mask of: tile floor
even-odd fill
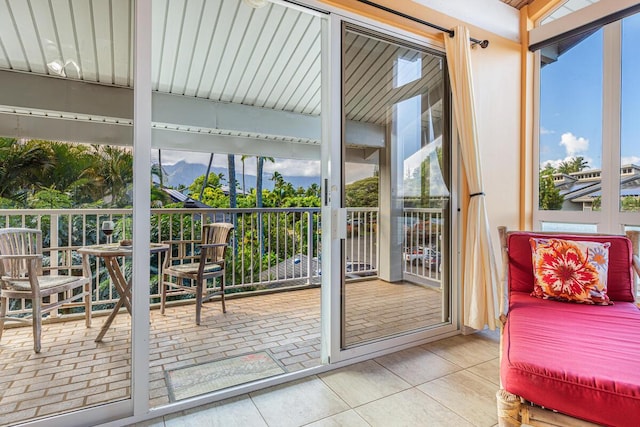
[[[201,327],[194,324],[194,307],[190,305],[169,307],[163,317],[158,310],[151,310],[150,361],[150,406],[154,407],[169,403],[170,399],[165,376],[167,370],[203,363],[258,351],[268,351],[289,373],[319,364],[320,334],[320,288],[314,288],[227,300],[227,313],[222,315],[219,302],[206,303]],[[43,325],[41,354],[33,354],[31,328],[14,328],[5,330],[0,344],[0,426],[125,398],[130,395],[130,341],[131,318],[125,311],[118,315],[101,344],[93,342],[105,317],[96,317],[90,329],[85,328],[83,319]],[[351,343],[440,323],[443,315],[440,307],[442,296],[437,288],[370,280],[348,283],[346,294],[347,314],[347,341]]]
[[[370,426],[493,426],[497,424],[495,396],[499,382],[498,346],[499,338],[497,332],[484,331],[473,335],[453,337],[402,351],[289,383],[138,424],[139,427],[225,426],[267,426],[271,427],[302,426],[343,426],[347,427]]]

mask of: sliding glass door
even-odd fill
[[[341,349],[417,331],[424,331],[451,323],[449,282],[450,225],[450,148],[448,130],[448,102],[444,58],[442,54],[377,33],[345,25],[342,30],[343,176],[343,205],[346,209],[346,238],[343,243],[341,300],[342,316]]]

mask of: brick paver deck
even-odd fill
[[[150,405],[156,406],[168,403],[169,397],[164,371],[262,350],[266,350],[289,372],[318,365],[320,352],[320,288],[302,290],[227,300],[227,313],[222,315],[218,301],[205,304],[202,325],[195,326],[195,311],[192,305],[169,307],[163,317],[158,310],[151,310],[150,361]],[[82,320],[48,324],[43,327],[41,354],[34,354],[31,327],[6,329],[0,343],[0,426],[16,422],[125,398],[130,395],[130,315],[121,312],[101,343],[93,342],[105,318],[94,318],[94,326],[86,330]],[[408,284],[391,284],[377,280],[348,283],[346,294],[346,345],[440,323],[442,316],[440,290]]]

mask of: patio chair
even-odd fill
[[[164,314],[167,296],[177,294],[196,294],[196,324],[200,325],[202,304],[216,296],[220,296],[223,313],[226,313],[224,288],[225,284],[225,255],[234,226],[230,223],[211,223],[203,226],[201,240],[174,240],[162,242],[171,245],[164,264],[161,297],[161,314]],[[220,286],[215,286],[216,278],[220,278]]]
[[[42,232],[38,230],[19,228],[0,229],[0,337],[1,339],[5,321],[15,321],[31,323],[33,328],[34,350],[38,354],[41,349],[41,334],[43,314],[51,311],[73,301],[84,299],[86,327],[90,327],[91,321],[91,279],[82,275],[60,275],[44,274],[63,269],[69,270],[69,266],[43,268]],[[10,299],[31,300],[31,315],[25,317],[7,316]],[[82,292],[74,292],[77,288],[82,288]]]

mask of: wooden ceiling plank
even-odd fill
[[[282,24],[287,9],[282,6],[270,3],[267,12],[266,25],[262,28],[248,62],[246,69],[242,70],[239,82],[232,95],[231,102],[238,103],[244,103],[248,105],[255,105],[255,102],[267,76],[269,70],[264,65],[265,61],[268,61],[267,54],[271,46],[273,46],[276,34]]]
[[[61,51],[58,34],[52,13],[48,3],[42,2],[31,2],[31,11],[32,15],[39,39],[38,43],[44,56],[42,66],[46,70],[45,73],[57,76],[65,76],[65,59]]]
[[[285,21],[279,33],[281,42],[269,49],[268,58],[272,59],[268,76],[263,85],[256,100],[256,105],[266,108],[272,108],[275,104],[271,96],[279,78],[289,65],[289,62],[296,53],[297,43],[304,38],[306,29],[311,21],[312,16],[296,11],[291,10],[286,13]]]
[[[131,12],[131,0],[112,0],[111,6],[112,26],[112,31],[113,37],[112,41],[113,49],[113,67],[114,73],[113,80],[116,85],[125,86],[129,86],[132,81],[132,76],[130,73],[130,60],[132,55],[133,45],[133,36],[131,23],[133,19]]]
[[[239,2],[223,1],[217,23],[214,31],[210,50],[209,50],[202,77],[196,96],[211,99],[216,99],[212,91],[214,82],[222,62],[224,51],[230,36],[234,19],[233,19],[239,6]]]
[[[184,95],[186,91],[187,83],[190,72],[193,65],[194,55],[197,54],[195,50],[199,30],[202,23],[202,14],[204,6],[204,0],[191,0],[185,4],[184,16],[180,41],[175,58],[175,62],[173,65],[173,74],[169,92],[175,94]]]
[[[164,26],[163,39],[154,41],[158,42],[162,41],[162,52],[159,67],[159,76],[157,84],[158,90],[166,93],[170,93],[175,71],[179,45],[180,44],[185,24],[185,11],[186,3],[182,2],[172,2],[170,1],[166,10],[166,20]]]
[[[74,24],[74,35],[79,54],[80,66],[84,80],[94,82],[98,82],[98,69],[95,39],[93,27],[93,21],[90,8],[90,3],[84,0],[72,0],[70,14]]]
[[[289,110],[288,101],[298,87],[299,83],[305,75],[314,72],[309,68],[315,63],[314,59],[320,55],[321,47],[321,31],[320,18],[310,15],[310,20],[303,37],[292,54],[283,71],[279,76],[278,81],[274,87],[272,97],[275,101],[272,108]]]
[[[240,56],[243,49],[251,49],[244,41],[248,38],[255,37],[255,28],[251,28],[249,24],[254,13],[255,9],[248,6],[243,2],[239,2],[238,7],[234,16],[229,35],[223,50],[221,58],[214,81],[213,81],[210,98],[216,100],[224,100],[225,96],[225,89],[230,77],[234,73],[240,73],[240,68],[238,68],[238,56]]]
[[[285,104],[284,109],[303,113],[306,109],[301,106],[304,105],[313,110],[318,107],[320,107],[321,102],[320,95],[314,98],[316,106],[309,107],[311,100],[307,98],[303,104],[303,99],[306,94],[315,93],[321,82],[321,53],[319,49],[312,63],[307,68],[306,74],[300,78],[299,83]]]
[[[27,58],[25,57],[21,42],[12,14],[11,9],[7,2],[0,2],[0,42],[2,46],[3,67],[23,71],[29,71],[30,67]]]
[[[93,23],[95,34],[95,40],[97,55],[97,59],[98,81],[107,84],[114,84],[114,61],[113,55],[114,51],[113,40],[113,36],[110,10],[109,6],[110,2],[97,1],[99,2],[90,2],[92,9],[92,14],[91,19]]]
[[[55,23],[57,35],[61,52],[61,56],[64,61],[65,67],[65,73],[68,78],[84,80],[84,71],[81,65],[82,64],[78,47],[78,40],[70,6],[68,1],[62,0],[52,0],[51,3],[53,11],[53,19]]]
[[[213,47],[213,34],[221,13],[222,3],[211,1],[205,1],[202,13],[201,23],[199,26],[195,45],[191,54],[191,62],[184,92],[185,96],[196,96],[201,85],[209,52]]]
[[[10,11],[14,21],[9,24],[16,27],[19,40],[19,45],[23,51],[20,56],[23,56],[28,67],[27,71],[30,71],[42,74],[47,74],[47,70],[43,50],[41,45],[37,26],[33,20],[31,13],[30,2],[13,0],[8,2]]]

